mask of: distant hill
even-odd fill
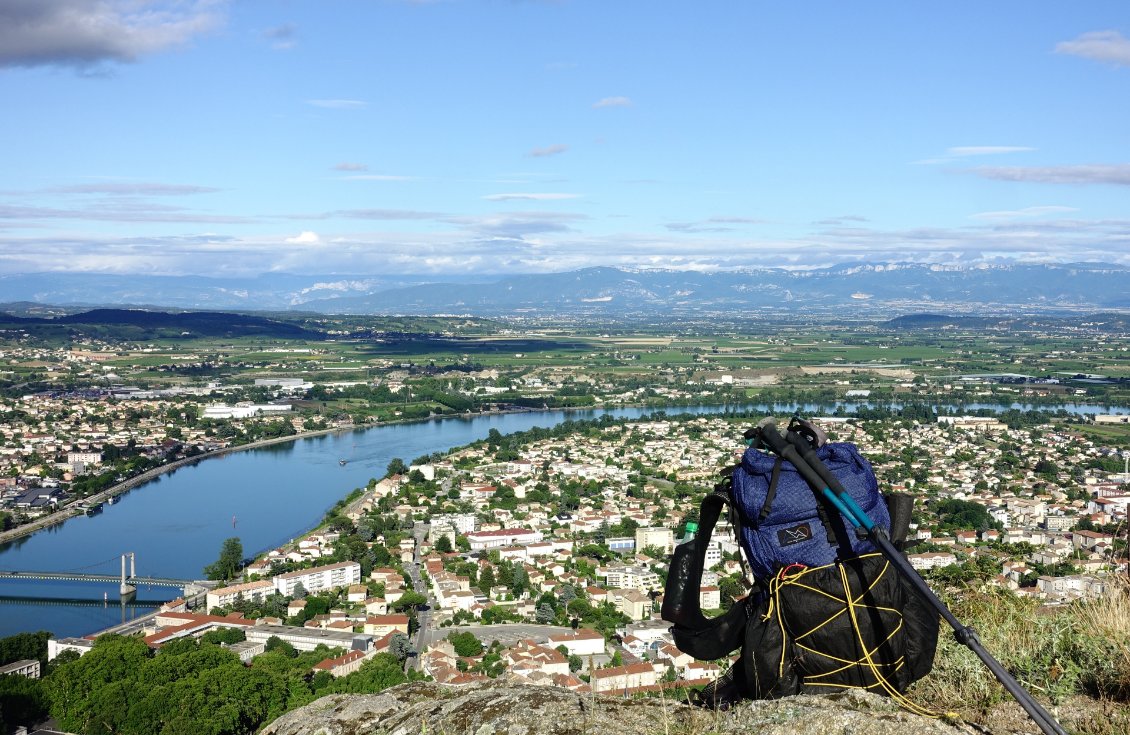
[[[958,316],[935,314],[910,314],[892,319],[882,323],[886,326],[897,329],[938,329],[948,327],[957,327],[974,329],[1015,324],[1016,319],[964,316]]]
[[[999,329],[1028,330],[1044,328],[1092,328],[1107,332],[1125,332],[1130,330],[1130,315],[1113,313],[1091,313],[1068,316],[1035,315],[1025,316],[995,317],[961,316],[934,314],[910,314],[883,321],[882,326],[895,329],[916,330],[926,330],[951,328],[974,329]]]
[[[207,310],[262,311],[298,310],[326,314],[389,315],[467,315],[483,317],[510,315],[615,318],[708,318],[713,315],[774,316],[785,314],[882,318],[922,312],[975,316],[1130,309],[1130,267],[1108,264],[1029,264],[965,266],[857,263],[804,271],[779,268],[737,269],[706,272],[598,267],[560,273],[499,276],[399,276],[266,274],[252,278],[159,277],[94,274],[37,274],[0,276],[0,293],[10,300],[71,307],[146,305]],[[26,304],[21,304],[20,315],[33,315]]]
[[[53,318],[19,317],[0,312],[0,327],[15,327],[48,335],[70,330],[87,334],[103,334],[125,338],[214,337],[235,337],[257,336],[275,338],[316,340],[325,337],[322,333],[284,322],[260,317],[218,312],[185,312],[175,313],[129,309],[98,309]]]
[[[372,294],[305,303],[304,309],[356,313],[421,313],[611,315],[746,313],[750,316],[810,312],[868,314],[908,313],[937,305],[950,310],[980,314],[1018,307],[1032,311],[1066,309],[1096,310],[1114,307],[1126,300],[1125,284],[1130,282],[1130,269],[1113,265],[1021,265],[971,268],[889,265],[849,265],[806,271],[774,269],[703,272],[593,268],[564,273],[513,276],[475,284],[431,284],[384,290]]]

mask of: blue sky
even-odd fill
[[[312,274],[490,274],[559,271],[594,265],[711,269],[750,266],[812,267],[844,262],[1130,261],[1130,8],[1124,0],[1084,2],[740,2],[448,0],[0,0],[0,132],[0,273],[65,271],[246,276],[269,271]]]

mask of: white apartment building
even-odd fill
[[[272,581],[275,589],[285,596],[292,596],[295,588],[300,583],[309,592],[316,592],[321,590],[338,588],[361,583],[361,565],[353,561],[347,561],[308,569],[295,571],[275,576]]]
[[[661,587],[658,574],[645,567],[623,566],[612,566],[598,569],[597,576],[606,578],[607,587],[619,589],[636,589],[644,592]]]
[[[31,679],[39,679],[41,675],[41,662],[37,659],[27,659],[16,661],[0,667],[0,676],[9,675],[19,675]]]
[[[907,556],[913,568],[917,570],[925,570],[953,565],[957,563],[957,558],[953,553],[947,552],[929,552],[927,553],[911,554]]]
[[[340,648],[365,652],[371,649],[373,641],[372,636],[357,634],[351,631],[272,625],[252,625],[244,629],[248,641],[264,643],[271,637],[276,637],[291,644],[299,651],[311,651],[316,649],[318,645],[324,645],[330,648]]]
[[[441,514],[432,516],[430,523],[432,534],[436,533],[443,528],[448,527],[452,529],[458,534],[466,534],[474,531],[476,524],[476,515],[469,513],[467,514]]]
[[[548,634],[546,646],[555,649],[561,645],[565,646],[569,654],[581,656],[600,655],[605,653],[605,639],[600,633],[587,629],[577,629],[579,630],[556,631]]]
[[[225,404],[216,404],[204,407],[203,418],[216,420],[221,419],[243,419],[262,414],[277,414],[289,412],[293,408],[288,404],[255,404],[239,403],[234,406],[229,406]]]
[[[479,551],[507,546],[526,545],[542,541],[542,533],[538,530],[520,529],[501,529],[493,531],[482,531],[467,533],[466,537],[470,544],[470,551]]]
[[[649,527],[647,528],[637,528],[635,532],[635,549],[642,550],[650,546],[658,547],[668,554],[672,552],[674,547],[674,543],[673,530],[665,527]]]
[[[206,611],[218,607],[227,607],[240,600],[259,601],[276,590],[273,582],[268,580],[261,580],[253,582],[244,583],[216,589],[209,591],[206,596]]]

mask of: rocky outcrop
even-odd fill
[[[770,701],[746,702],[720,713],[668,700],[644,698],[593,697],[558,688],[506,683],[469,687],[451,687],[439,684],[416,682],[395,687],[378,694],[330,695],[283,716],[262,731],[263,735],[573,735],[751,735],[853,735],[968,735],[977,732],[970,727],[912,715],[885,698],[856,689],[828,697],[802,696]]]

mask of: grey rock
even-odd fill
[[[910,714],[888,699],[856,689],[828,697],[802,696],[771,701],[747,702],[720,713],[668,700],[645,698],[593,697],[558,688],[507,683],[460,687],[418,682],[397,686],[378,694],[330,695],[284,715],[262,731],[262,735],[565,735],[611,734],[621,735],[851,735],[857,733],[871,735],[971,735],[973,728]]]

